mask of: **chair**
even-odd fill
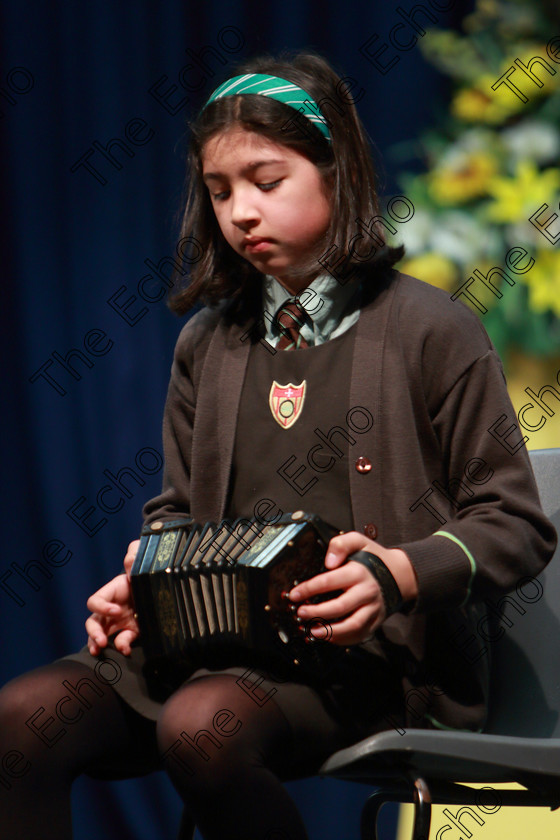
[[[492,647],[492,676],[488,725],[484,733],[410,729],[403,736],[396,731],[385,731],[334,754],[321,768],[320,774],[379,786],[368,799],[362,812],[362,839],[377,838],[377,816],[382,804],[390,801],[415,803],[413,840],[428,840],[431,819],[431,804],[478,805],[479,813],[491,813],[501,806],[484,799],[488,792],[463,786],[467,783],[518,782],[525,790],[499,790],[500,804],[516,806],[546,806],[556,810],[560,802],[560,552],[559,548],[539,579],[545,591],[538,603],[524,603],[525,611]],[[560,533],[560,449],[532,451],[530,456],[544,510]],[[471,834],[460,818],[477,816],[472,808],[461,808],[455,826],[463,829],[468,838]],[[445,827],[437,832],[437,840],[445,834]]]

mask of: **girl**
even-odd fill
[[[307,837],[300,815],[280,782],[315,773],[331,752],[394,724],[478,729],[484,725],[488,687],[488,658],[467,644],[484,612],[483,600],[496,598],[525,576],[538,574],[554,551],[554,530],[542,513],[525,449],[512,454],[511,409],[499,359],[478,319],[443,292],[392,269],[403,250],[386,247],[366,138],[348,89],[323,59],[302,53],[289,62],[265,58],[250,62],[214,92],[192,127],[187,201],[181,236],[192,236],[200,250],[190,285],[174,294],[173,309],[184,314],[200,301],[208,305],[188,321],[177,342],[164,418],[165,473],[162,494],[144,505],[145,522],[190,516],[201,522],[244,516],[271,522],[282,512],[306,508],[343,531],[329,543],[324,572],[292,589],[290,597],[302,619],[324,618],[333,628],[329,643],[349,650],[324,678],[302,677],[294,666],[274,675],[240,666],[199,668],[191,674],[156,674],[144,660],[127,574],[120,575],[89,598],[88,649],[11,682],[0,695],[5,738],[0,754],[16,746],[28,763],[5,798],[1,836],[35,838],[72,836],[68,792],[76,774],[137,775],[164,765],[186,807],[181,836],[188,837],[194,821],[207,840]],[[361,549],[379,558],[369,565],[346,558]],[[339,592],[318,607],[305,603],[312,595]],[[133,541],[124,562],[128,573],[139,543]],[[103,666],[121,678],[99,680]],[[40,696],[45,717],[31,717]]]

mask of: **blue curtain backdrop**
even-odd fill
[[[2,236],[2,523],[4,542],[0,571],[1,682],[82,646],[87,597],[119,571],[126,546],[139,533],[141,504],[158,491],[161,479],[161,417],[173,347],[182,322],[170,314],[160,296],[175,253],[176,216],[182,191],[186,122],[234,62],[260,52],[309,47],[319,50],[364,90],[359,110],[383,158],[393,144],[409,140],[433,120],[442,83],[415,46],[398,51],[392,47],[379,58],[380,63],[398,62],[381,73],[359,49],[369,39],[373,53],[399,20],[396,3],[367,0],[276,0],[239,3],[138,0],[83,2],[27,2],[4,0],[0,22],[0,109],[3,209]],[[163,773],[143,779],[109,784],[82,779],[75,786],[75,838],[162,840],[175,837],[180,802]],[[291,785],[314,840],[358,837],[359,809],[367,793],[366,787],[315,779]],[[451,12],[430,11],[442,24],[457,23],[470,8],[470,3],[437,3]],[[394,161],[386,156],[384,194],[399,192]],[[95,498],[106,484],[105,503],[115,511],[104,514]],[[385,817],[389,833],[395,811]],[[13,732],[13,750],[18,748],[18,732]]]

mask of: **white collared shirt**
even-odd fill
[[[297,300],[311,319],[301,327],[300,334],[309,346],[316,346],[342,334],[358,321],[360,313],[360,285],[351,281],[342,286],[333,276],[322,274],[315,278],[308,287],[297,295],[292,295],[272,276],[266,275],[263,284],[263,312],[265,328],[265,338],[272,346],[276,346],[282,334],[275,321],[275,316],[281,306],[290,300]]]

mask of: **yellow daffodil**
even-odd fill
[[[560,185],[560,169],[550,168],[540,172],[532,161],[524,160],[517,163],[515,177],[496,176],[489,179],[487,186],[487,191],[495,200],[487,207],[487,216],[492,221],[500,223],[513,223],[529,218],[543,203],[550,203],[555,196]]]
[[[545,46],[536,44],[524,50],[519,56],[511,56],[504,60],[499,75],[485,74],[480,76],[472,87],[462,89],[455,96],[451,105],[452,115],[465,122],[480,122],[496,125],[502,124],[512,115],[520,111],[534,99],[545,97],[560,89],[560,77],[558,69],[547,55]],[[542,58],[543,64],[534,63],[531,68],[531,62],[534,57]],[[515,64],[516,57],[522,66]],[[536,77],[541,84],[539,85],[532,76]],[[506,78],[502,77],[513,68]]]
[[[441,205],[451,205],[464,203],[487,194],[488,185],[496,173],[497,165],[495,158],[486,152],[480,151],[467,152],[463,151],[428,175],[428,189],[433,199]]]
[[[496,81],[496,77],[484,73],[477,81],[473,87],[460,90],[453,99],[451,106],[451,110],[454,116],[465,122],[482,122],[490,124],[501,124],[513,114],[517,113],[525,104],[504,85],[500,85],[496,91],[492,90],[492,86]]]
[[[430,252],[412,258],[405,261],[399,268],[402,272],[416,277],[440,288],[450,291],[455,288],[458,278],[458,271],[456,266],[446,257],[436,253]]]
[[[535,263],[528,273],[519,276],[519,280],[528,285],[530,308],[538,313],[550,310],[560,317],[560,252],[551,249],[537,252],[534,256]]]

